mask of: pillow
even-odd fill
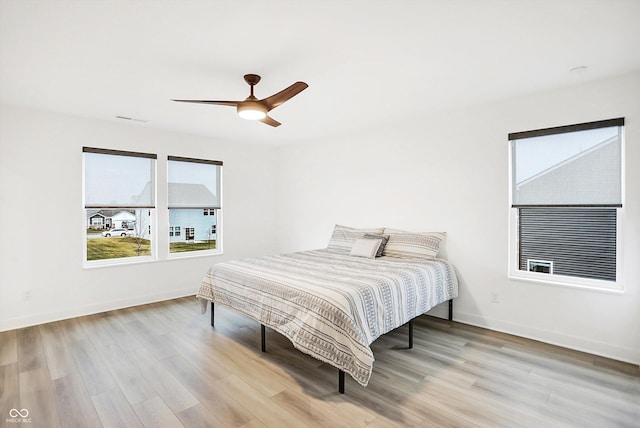
[[[374,259],[382,242],[382,239],[359,238],[355,242],[350,252],[350,255],[360,257],[364,257]]]
[[[422,258],[431,259],[437,256],[440,248],[440,244],[445,240],[446,234],[442,232],[430,232],[418,233],[386,228],[383,232],[390,237],[385,247],[383,255],[388,256],[404,258]]]
[[[327,248],[346,251],[350,251],[357,239],[362,238],[365,234],[382,235],[383,228],[359,229],[339,225],[335,225],[333,233],[331,237]]]
[[[366,234],[362,237],[365,239],[380,239],[381,243],[376,254],[376,257],[379,257],[383,255],[383,252],[389,238],[389,235],[380,235]]]

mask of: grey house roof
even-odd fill
[[[168,208],[220,208],[221,205],[218,197],[214,194],[203,184],[185,183],[168,183]],[[147,184],[140,195],[146,195],[150,190],[150,184]]]
[[[219,208],[220,204],[219,200],[204,184],[178,183],[169,183],[168,190],[168,194],[169,208]]]
[[[593,196],[613,194],[620,194],[620,179],[619,152],[620,148],[617,137],[612,137],[593,147],[563,161],[531,177],[516,184],[516,191],[518,195],[520,204],[528,204],[530,198],[534,198],[538,195],[543,195],[547,204],[579,204],[585,200],[591,200]],[[551,193],[549,189],[555,189]]]
[[[135,217],[134,213],[130,210],[116,209],[91,209],[87,210],[87,217],[92,217],[96,215],[103,216],[101,217],[107,218],[111,218],[117,214],[124,211],[131,214]]]

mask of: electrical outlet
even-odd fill
[[[32,299],[32,294],[31,290],[27,290],[23,292],[23,301],[31,301]]]
[[[497,292],[491,292],[490,297],[491,302],[494,303],[499,303],[499,296]]]

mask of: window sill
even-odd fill
[[[536,283],[543,285],[559,286],[561,287],[616,294],[624,294],[624,289],[620,281],[613,282],[583,278],[578,278],[556,275],[552,275],[540,273],[534,273],[522,271],[512,272],[507,275],[509,279],[518,281]]]
[[[175,253],[169,254],[167,258],[160,259],[152,257],[135,257],[127,258],[111,259],[91,261],[85,261],[83,264],[83,269],[94,269],[111,267],[135,265],[139,264],[154,263],[166,261],[186,259],[223,255],[223,251],[207,250],[200,250],[202,251],[192,252]]]
[[[158,260],[157,258],[150,256],[140,256],[138,257],[121,258],[113,259],[109,259],[89,261],[84,261],[83,266],[84,269],[89,269],[109,267],[130,265],[157,262]]]

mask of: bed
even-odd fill
[[[297,349],[339,369],[340,392],[344,393],[344,372],[348,373],[361,385],[366,386],[371,376],[374,358],[370,345],[380,336],[411,321],[437,305],[454,299],[458,292],[458,281],[452,264],[436,256],[444,235],[422,234],[416,245],[416,234],[390,229],[355,229],[337,225],[327,248],[270,256],[250,258],[219,263],[212,266],[205,275],[197,295],[203,314],[211,301],[213,326],[214,303],[225,305],[259,322],[262,327],[262,343],[264,351],[264,331],[265,325],[287,337]],[[426,235],[430,248],[426,254],[424,248]]]

